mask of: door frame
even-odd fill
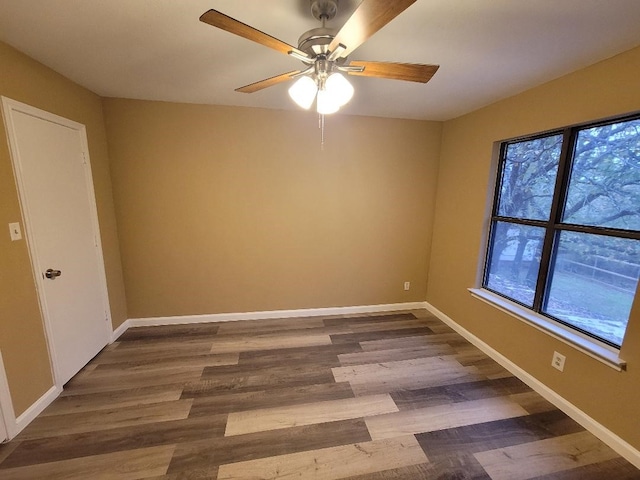
[[[17,433],[16,428],[15,415],[11,398],[5,369],[1,351],[0,352],[0,442],[8,441],[14,437]]]
[[[51,319],[44,296],[44,280],[42,276],[43,267],[39,264],[35,242],[30,233],[34,231],[32,227],[29,203],[25,190],[15,128],[12,115],[16,113],[22,113],[42,120],[47,121],[78,131],[80,135],[81,146],[85,161],[84,175],[89,198],[88,199],[99,270],[100,287],[105,318],[104,325],[104,332],[105,346],[109,343],[112,333],[111,315],[103,253],[98,218],[86,130],[84,125],[26,104],[2,96],[2,108],[6,131],[22,217],[24,224],[24,235],[26,239],[31,266],[43,322],[55,390],[62,391],[62,386],[59,381],[58,364],[52,333]]]

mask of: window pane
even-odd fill
[[[562,135],[555,135],[514,143],[508,144],[504,164],[500,186],[500,195],[498,209],[498,215],[503,216],[540,220],[545,220],[549,218],[558,165],[562,144]]]
[[[487,271],[485,287],[495,291],[505,296],[531,307],[533,302],[538,272],[544,232],[543,228],[515,224],[504,222],[495,222],[490,249],[490,264]]]
[[[618,346],[622,342],[640,274],[640,241],[589,234],[563,231],[559,236],[556,258],[550,274],[551,278],[544,311],[549,314],[569,324]]]
[[[640,230],[640,119],[584,129],[579,132],[577,139],[575,157],[570,180],[565,210],[563,214],[563,222],[585,225],[635,230]]]

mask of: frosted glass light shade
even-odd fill
[[[337,103],[339,107],[343,106],[350,101],[354,93],[354,88],[346,78],[341,73],[333,73],[327,78],[325,86],[327,93],[332,96],[332,101]]]
[[[335,113],[339,110],[340,106],[335,97],[327,90],[319,90],[317,94],[317,112],[322,115]]]
[[[302,76],[289,88],[288,92],[290,96],[296,104],[305,109],[309,109],[314,101],[318,88],[315,81],[310,77],[306,76]]]

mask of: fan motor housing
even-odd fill
[[[337,33],[336,29],[331,29],[323,27],[319,27],[308,31],[301,35],[298,42],[298,49],[313,56],[327,53],[328,47],[331,42]]]

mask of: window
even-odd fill
[[[621,346],[640,275],[640,115],[506,142],[501,145],[499,167],[483,281],[483,288],[514,301],[565,326],[616,348]]]

